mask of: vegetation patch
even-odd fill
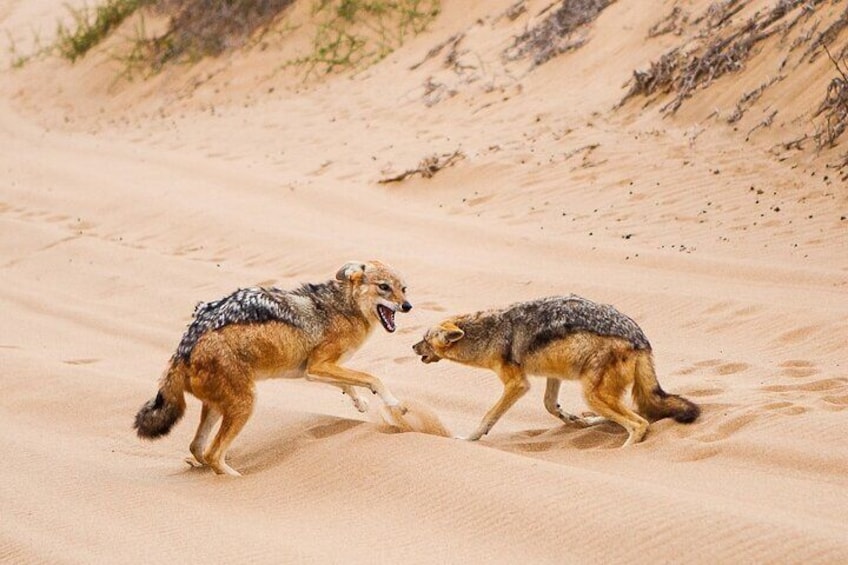
[[[814,137],[818,148],[835,146],[839,137],[848,129],[848,65],[843,58],[841,65],[839,61],[835,59],[829,50],[825,47],[828,56],[835,66],[838,76],[832,79],[828,86],[825,97],[814,114],[815,118],[823,116],[825,124],[819,128]]]
[[[72,11],[75,26],[72,30],[60,24],[58,30],[56,47],[61,55],[71,61],[76,61],[103,40],[139,8],[152,2],[152,0],[110,0],[93,10],[86,8]]]
[[[550,11],[557,3],[550,5],[541,15],[550,12],[541,21],[515,38],[513,45],[504,52],[504,56],[508,61],[531,57],[534,65],[541,65],[557,55],[581,47],[586,41],[586,35],[576,35],[577,31],[584,29],[586,25],[594,21],[605,8],[612,4],[615,0],[562,0],[556,10]]]
[[[204,57],[220,55],[224,52],[242,47],[252,40],[268,31],[284,10],[293,4],[295,0],[156,0],[153,8],[156,12],[169,18],[169,24],[165,32],[160,35],[144,41],[150,66],[157,69],[170,62],[194,62]]]
[[[289,62],[288,65],[305,66],[308,75],[314,72],[329,73],[341,68],[355,68],[370,65],[382,59],[405,42],[410,37],[422,32],[440,12],[440,0],[318,0],[313,9],[313,17],[316,27],[310,54]]]
[[[757,45],[776,34],[786,35],[801,21],[809,19],[819,5],[827,0],[779,0],[772,9],[756,13],[740,25],[732,26],[732,19],[745,8],[746,3],[741,0],[725,0],[711,4],[706,12],[690,22],[699,29],[692,44],[686,44],[673,48],[651,63],[648,69],[634,71],[630,84],[630,88],[621,103],[638,96],[651,98],[656,95],[673,94],[673,98],[660,108],[663,113],[675,113],[698,89],[704,89],[721,76],[743,69],[747,60],[756,52]],[[656,35],[666,21],[675,21],[675,28],[687,19],[679,12],[673,12],[650,30]]]
[[[297,0],[107,0],[97,8],[72,11],[74,26],[60,26],[56,48],[63,57],[75,62],[108,37],[128,18],[138,12],[139,16],[134,36],[129,40],[130,44],[118,58],[124,61],[130,69],[124,74],[131,75],[131,70],[142,66],[156,72],[169,63],[192,63],[204,57],[215,56],[242,47],[260,39],[277,25],[282,15]],[[340,68],[352,68],[374,63],[404,43],[407,38],[422,31],[439,14],[440,0],[309,0],[313,2],[310,21],[304,25],[315,27],[311,53],[289,62],[284,66],[305,66],[308,72],[331,72]],[[155,34],[148,34],[145,25],[145,15],[158,17],[167,21],[165,29]]]

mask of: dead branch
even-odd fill
[[[451,153],[439,155],[434,154],[421,160],[416,168],[407,170],[397,175],[385,178],[379,180],[378,183],[383,184],[402,181],[411,176],[418,174],[425,178],[432,178],[436,173],[442,169],[452,165],[456,162],[465,158],[465,154],[459,149]]]

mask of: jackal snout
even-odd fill
[[[413,349],[416,354],[421,356],[421,361],[427,364],[437,362],[443,358],[449,357],[448,350],[452,345],[464,337],[464,331],[451,321],[445,321],[440,325],[427,330],[422,340],[414,345]]]
[[[435,352],[426,341],[422,339],[422,340],[413,345],[413,350],[415,354],[421,356],[422,362],[427,363],[437,362],[440,358],[435,354]]]

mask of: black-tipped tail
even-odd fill
[[[701,411],[698,405],[683,397],[678,395],[666,393],[657,382],[651,353],[644,353],[639,355],[636,362],[636,375],[632,391],[632,395],[640,414],[652,421],[670,417],[680,423],[693,423],[699,416]]]
[[[663,403],[667,411],[666,413],[679,423],[693,423],[699,416],[701,411],[699,406],[685,398],[681,396],[669,394],[663,392]]]
[[[134,427],[137,431],[138,436],[145,439],[154,439],[168,434],[172,428],[181,417],[183,412],[178,405],[170,403],[166,403],[161,391],[155,396],[155,398],[149,401],[140,409],[135,418]]]
[[[183,380],[178,367],[172,365],[168,372],[162,380],[160,389],[155,398],[145,403],[135,416],[134,427],[137,431],[138,437],[146,439],[155,439],[168,434],[172,428],[183,416],[186,407],[183,389]]]

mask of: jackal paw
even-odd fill
[[[386,406],[390,411],[399,413],[401,415],[407,415],[408,409],[402,402],[397,401],[393,404],[386,404]]]
[[[351,398],[352,403],[358,412],[363,413],[367,412],[368,408],[368,401],[357,396]]]
[[[200,468],[205,466],[206,465],[202,462],[198,461],[194,456],[189,456],[184,459],[185,463],[189,465],[194,468]]]
[[[585,416],[578,419],[579,423],[585,427],[589,427],[601,424],[607,422],[607,418],[601,416],[594,415],[590,416]]]

